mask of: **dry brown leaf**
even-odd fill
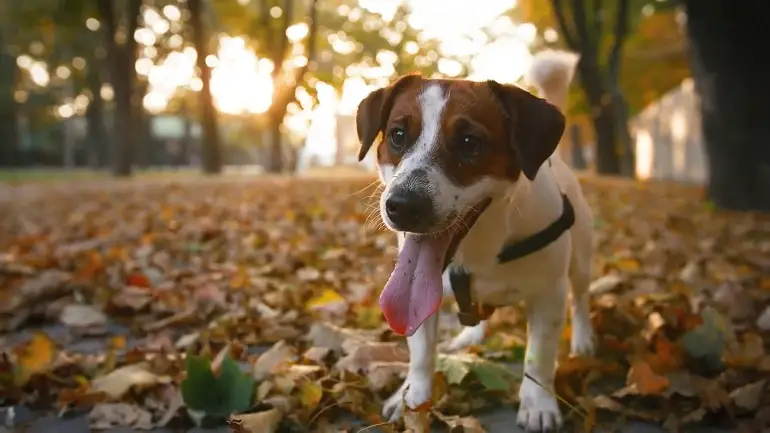
[[[327,348],[335,352],[342,352],[342,346],[345,341],[352,339],[362,341],[366,341],[367,339],[364,334],[358,331],[344,328],[321,322],[322,323],[315,323],[311,326],[308,337],[313,346]]]
[[[75,304],[71,305],[67,305],[62,311],[60,317],[61,323],[68,327],[79,328],[99,327],[104,326],[107,322],[107,318],[104,313],[93,306],[80,304]]]
[[[371,386],[372,390],[377,391],[381,390],[404,378],[408,370],[408,362],[388,362],[374,361],[367,368],[366,374],[368,382]]]
[[[486,433],[486,431],[481,424],[481,423],[477,418],[469,416],[461,417],[463,416],[447,416],[443,415],[438,412],[434,412],[435,416],[448,427],[450,433]]]
[[[119,308],[125,308],[136,312],[141,310],[148,306],[152,300],[152,293],[146,288],[131,286],[126,286],[115,294],[111,299],[112,304]]]
[[[730,392],[729,396],[736,407],[745,411],[755,411],[759,405],[768,380],[764,379],[738,388]]]
[[[231,416],[230,421],[231,431],[238,433],[275,433],[279,425],[283,418],[282,412],[276,408],[261,412],[235,415]]]
[[[259,357],[254,364],[252,370],[252,374],[256,381],[260,381],[275,373],[287,369],[291,362],[292,358],[296,356],[295,349],[282,340],[273,345],[272,347],[262,354]]]
[[[160,377],[149,371],[149,364],[145,363],[138,363],[125,366],[96,379],[92,383],[92,390],[95,392],[102,392],[114,399],[119,399],[125,395],[132,387],[149,387],[159,383],[164,383],[168,382],[169,378]]]
[[[91,428],[97,430],[105,430],[117,427],[128,427],[138,430],[151,430],[153,427],[151,414],[138,406],[125,403],[100,403],[95,406],[88,415]]]
[[[616,289],[623,282],[623,278],[619,274],[615,273],[610,273],[599,278],[591,283],[589,291],[592,295],[599,295],[607,293],[612,291]]]
[[[340,370],[356,373],[367,370],[374,362],[408,362],[409,358],[408,350],[398,343],[384,343],[362,342],[355,340],[347,340],[343,345],[343,350],[348,354],[337,362],[336,368]]]
[[[670,384],[669,379],[654,373],[649,364],[641,359],[633,362],[629,371],[627,381],[628,385],[636,389],[641,395],[648,395],[659,394],[666,390]]]
[[[316,363],[321,364],[323,363],[325,358],[330,354],[331,350],[330,348],[322,347],[311,347],[303,353],[303,358]]]

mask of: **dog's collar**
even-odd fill
[[[542,249],[549,245],[571,228],[575,221],[574,209],[567,195],[562,193],[563,203],[562,213],[559,218],[544,229],[520,241],[504,246],[497,256],[498,264],[504,264],[526,256]],[[482,320],[487,319],[495,311],[493,307],[475,304],[471,298],[471,274],[459,267],[449,266],[449,280],[460,311],[457,315],[464,326],[475,326]]]

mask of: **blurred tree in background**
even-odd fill
[[[582,55],[577,69],[577,79],[581,93],[570,98],[573,113],[586,113],[590,116],[596,144],[596,168],[598,173],[633,175],[634,165],[632,143],[628,128],[630,116],[678,85],[689,75],[685,45],[685,35],[676,23],[676,1],[626,0],[609,1],[597,0],[552,0],[548,2],[524,0],[514,14],[517,19],[534,23],[542,33],[541,45],[556,45]]]
[[[407,22],[408,6],[402,5],[390,19],[359,6],[357,1],[301,0],[220,0],[179,2],[175,0],[32,0],[21,3],[3,3],[0,21],[0,72],[3,78],[0,93],[0,117],[3,138],[0,147],[3,165],[21,164],[21,154],[29,154],[28,160],[50,165],[50,156],[63,158],[63,166],[72,166],[76,160],[86,159],[91,167],[111,165],[114,175],[128,176],[135,165],[145,166],[157,158],[149,124],[151,114],[165,112],[187,115],[188,107],[200,112],[202,165],[207,172],[218,172],[223,160],[214,99],[211,94],[211,55],[216,55],[223,35],[242,37],[260,60],[265,59],[272,65],[272,101],[265,113],[244,114],[251,117],[252,142],[265,131],[271,156],[267,165],[272,172],[284,169],[286,114],[309,109],[318,101],[317,88],[323,82],[340,92],[346,79],[356,76],[371,85],[382,85],[397,74],[418,70],[429,75],[436,73],[436,61],[440,55],[437,42],[423,39]],[[152,91],[152,67],[180,59],[179,53],[190,48],[202,53],[194,66],[196,76],[161,105]],[[72,142],[74,118],[86,119],[85,149]],[[33,143],[45,143],[27,148],[22,137],[33,137]],[[27,130],[18,133],[18,126],[27,124]],[[198,92],[197,101],[187,96]]]
[[[766,99],[770,93],[770,64],[764,58],[764,48],[760,38],[766,24],[766,4],[760,1],[746,1],[738,4],[724,0],[685,0],[688,33],[691,41],[691,57],[696,87],[699,94],[704,146],[709,163],[708,197],[718,206],[726,209],[770,211],[770,109]]]

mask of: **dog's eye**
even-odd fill
[[[461,137],[460,153],[461,157],[469,160],[477,157],[481,149],[482,141],[478,138],[472,135],[465,135]]]
[[[389,142],[392,149],[398,152],[403,150],[407,143],[407,139],[405,130],[399,127],[395,127],[390,130],[389,135]]]

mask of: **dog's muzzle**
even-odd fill
[[[436,215],[431,197],[426,194],[404,188],[395,188],[390,194],[385,201],[385,211],[387,217],[397,231],[416,233],[424,233],[428,231],[435,225],[436,219]]]

